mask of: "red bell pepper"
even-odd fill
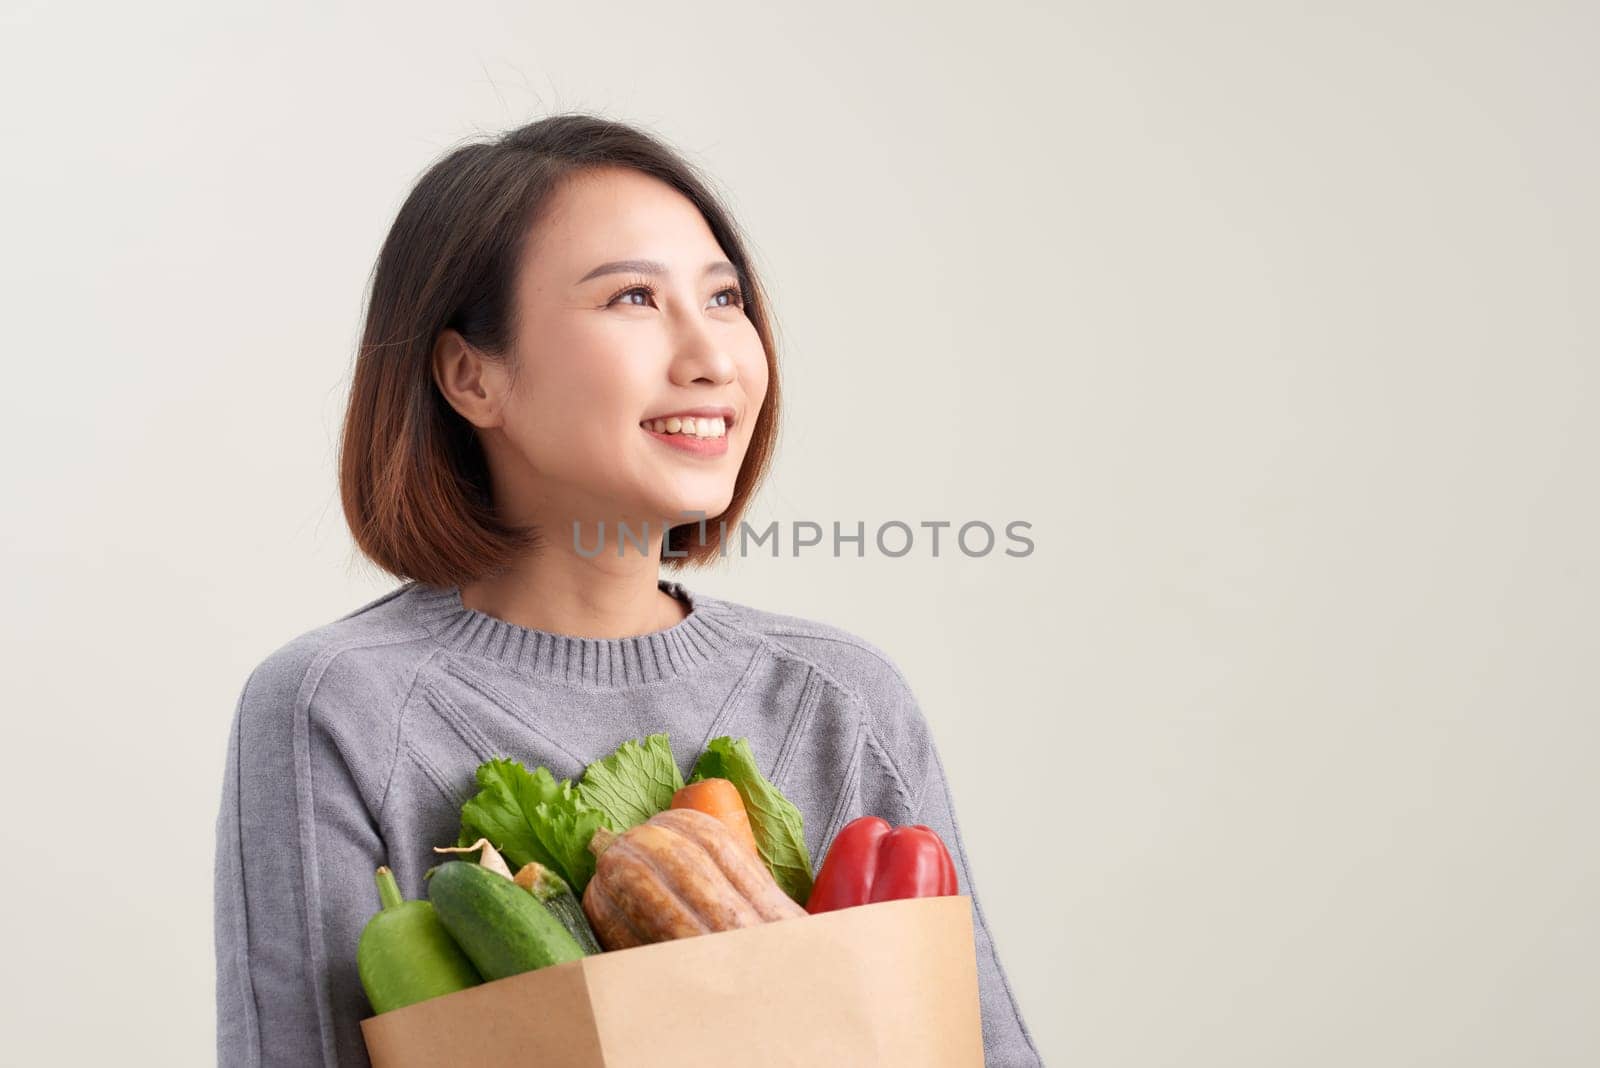
[[[862,816],[845,825],[837,834],[818,874],[806,904],[807,913],[815,914],[841,908],[900,898],[953,895],[959,893],[955,867],[949,852],[937,833],[925,825],[906,825],[894,827],[878,816]]]

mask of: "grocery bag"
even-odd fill
[[[616,950],[496,980],[365,1019],[361,1025],[373,1068],[506,1068],[517,1065],[557,1068],[705,1068],[709,1065],[983,1068],[979,996],[970,895],[948,895],[883,901],[749,927]]]

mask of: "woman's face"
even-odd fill
[[[517,522],[548,522],[551,539],[569,539],[573,520],[580,521],[585,546],[594,546],[598,521],[606,520],[606,551],[616,553],[618,521],[627,521],[636,534],[647,519],[653,537],[697,510],[712,518],[727,508],[769,380],[765,352],[753,323],[746,317],[736,275],[700,213],[690,201],[661,181],[625,168],[577,174],[559,191],[524,252],[517,288],[517,374],[504,384],[501,424],[484,434],[498,507]],[[731,411],[731,423],[718,439],[714,422],[694,423],[700,435],[656,431],[655,419],[704,407]]]

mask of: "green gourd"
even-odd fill
[[[360,935],[357,951],[358,974],[373,1010],[379,1014],[476,985],[483,981],[469,958],[452,939],[430,902],[421,900],[404,901],[391,869],[379,866],[375,876],[382,908],[368,920]]]

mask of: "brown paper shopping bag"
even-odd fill
[[[736,930],[607,952],[477,986],[366,1019],[361,1024],[374,1068],[527,1065],[554,1068],[703,1068],[707,1064],[983,1068],[983,1055],[970,895],[891,900]]]

